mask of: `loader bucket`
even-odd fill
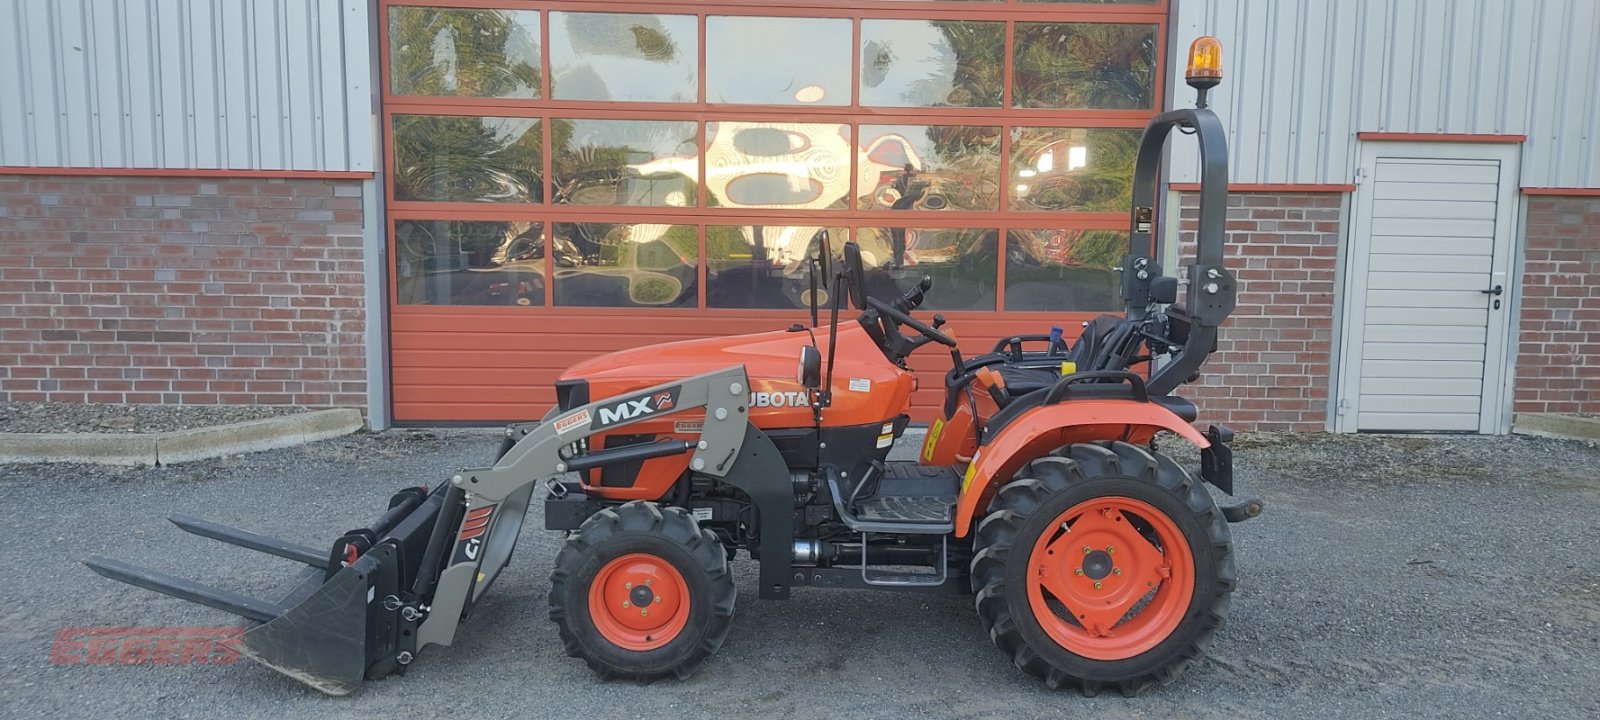
[[[432,582],[424,564],[432,562],[436,574],[440,550],[429,551],[429,546],[448,542],[455,518],[443,511],[449,490],[443,485],[433,489],[411,488],[394,495],[389,510],[370,526],[345,533],[326,551],[182,515],[169,518],[186,532],[303,563],[308,567],[292,580],[292,589],[278,601],[260,599],[102,557],[89,557],[84,563],[102,576],[239,615],[255,623],[234,645],[239,653],[329,695],[345,695],[355,690],[364,679],[375,679],[403,670],[415,652],[420,601],[411,584]]]

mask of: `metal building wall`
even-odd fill
[[[353,171],[373,170],[371,53],[367,0],[0,0],[0,166]]]
[[[1194,92],[1183,85],[1183,53],[1194,36],[1216,34],[1224,44],[1225,83],[1214,93],[1214,106],[1230,130],[1233,182],[1251,184],[1350,184],[1356,161],[1357,132],[1501,134],[1525,135],[1521,184],[1525,187],[1600,187],[1600,4],[1593,0],[1175,0],[1173,29],[1175,53],[1171,95],[1175,103],[1191,103]],[[1195,180],[1193,152],[1186,143],[1177,143],[1174,182]]]

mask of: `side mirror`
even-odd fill
[[[814,390],[821,388],[821,356],[817,348],[811,345],[803,345],[800,350],[799,363],[797,373],[797,380],[803,387]]]
[[[1176,277],[1162,275],[1152,279],[1150,283],[1150,297],[1153,302],[1160,304],[1171,304],[1177,302],[1178,292],[1178,281]]]
[[[845,269],[850,286],[849,291],[849,296],[853,305],[859,310],[866,310],[865,274],[859,245],[853,241],[845,242],[843,250]]]

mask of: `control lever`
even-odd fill
[[[976,378],[985,384],[991,397],[999,407],[1004,407],[1009,404],[1011,397],[1003,378],[999,373],[985,366],[977,372]]]

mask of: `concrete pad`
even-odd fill
[[[26,433],[0,433],[0,463],[24,463],[65,462],[116,465],[153,465],[157,463],[156,436],[149,434]]]
[[[349,434],[365,427],[359,410],[344,408],[317,411],[202,428],[158,433],[0,433],[0,463],[40,463],[61,462],[118,465],[162,465],[288,447]]]
[[[1589,418],[1570,414],[1550,413],[1523,413],[1516,415],[1514,419],[1513,432],[1519,434],[1545,436],[1594,441],[1600,441],[1600,418]]]

